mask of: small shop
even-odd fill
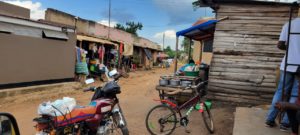
[[[89,36],[77,35],[76,60],[76,72],[77,74],[81,74],[84,76],[83,78],[79,77],[78,79],[82,81],[83,80],[85,80],[85,75],[86,76],[97,78],[101,78],[101,77],[105,71],[106,67],[108,69],[117,68],[119,64],[119,45],[113,42],[106,40]]]

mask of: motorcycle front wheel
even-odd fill
[[[121,130],[122,135],[129,135],[129,131],[127,127],[127,123],[123,114],[121,107],[120,108],[119,104],[117,104],[117,107],[119,111],[119,113],[117,113],[112,116],[113,120],[113,122],[116,128]],[[118,132],[117,130],[116,132]]]

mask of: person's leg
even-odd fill
[[[296,110],[292,110],[288,109],[289,110],[286,110],[288,117],[289,118],[292,131],[292,133],[297,134],[298,134],[298,127],[299,125],[296,117],[297,111]]]
[[[289,101],[289,103],[295,103],[297,99],[298,95],[298,88],[299,84],[297,79],[294,79],[293,87],[292,88],[291,95]],[[289,126],[289,122],[286,112],[282,120],[281,124],[287,127]]]
[[[282,70],[280,73],[280,79],[278,85],[278,87],[273,97],[272,103],[269,110],[266,120],[266,124],[271,127],[275,125],[275,120],[279,111],[275,108],[275,104],[279,101],[281,101],[282,91],[284,77],[284,73]],[[294,78],[292,74],[288,72],[287,71],[286,77],[285,86],[287,90],[290,89],[291,89],[293,82]]]

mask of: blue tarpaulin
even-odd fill
[[[200,24],[199,24],[195,26],[193,26],[187,29],[183,30],[177,32],[176,35],[177,37],[182,36],[190,37],[190,38],[194,36],[196,36],[208,34],[207,32],[206,34],[207,30],[208,30],[214,27],[215,27],[215,25],[217,22],[217,20],[210,20],[204,23]]]

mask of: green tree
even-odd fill
[[[132,34],[136,36],[138,36],[137,32],[138,30],[142,30],[143,26],[142,23],[138,22],[139,23],[131,22],[126,22],[126,26],[123,25],[118,23],[119,24],[116,24],[115,28],[121,30],[125,31]]]
[[[172,50],[170,46],[167,46],[164,50],[164,51],[170,58],[174,58],[176,53],[174,50]]]
[[[181,46],[184,50],[184,54],[185,52],[188,56],[190,46],[190,40],[191,39],[184,37],[184,41],[183,39]],[[193,46],[194,42],[192,40],[192,44],[191,45],[192,45],[191,49],[193,48]],[[192,54],[193,50],[191,50],[191,51]]]

